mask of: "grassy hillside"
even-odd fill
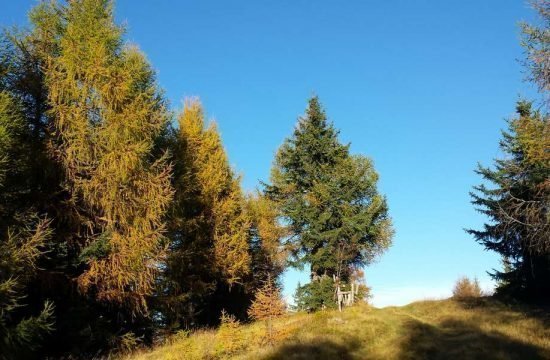
[[[271,347],[265,339],[265,323],[256,323],[234,327],[227,326],[215,331],[202,331],[191,334],[180,333],[167,344],[152,351],[135,354],[127,358],[133,360],[166,359],[345,359],[550,359],[550,318],[548,312],[529,308],[505,305],[490,299],[483,299],[473,302],[461,302],[450,300],[417,302],[403,307],[391,307],[380,309],[363,306],[345,309],[342,313],[335,311],[290,315],[275,321],[276,339]]]

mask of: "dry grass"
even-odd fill
[[[171,343],[148,352],[136,353],[127,360],[166,359],[390,359],[550,359],[550,318],[548,312],[524,307],[510,307],[490,299],[482,298],[468,301],[447,300],[418,302],[402,307],[390,307],[382,309],[360,306],[346,309],[341,313],[334,311],[289,315],[275,321],[276,338],[274,346],[268,346],[265,340],[265,324],[261,322],[239,326],[230,335],[226,332],[204,331],[173,338]]]

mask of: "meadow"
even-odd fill
[[[143,351],[127,356],[124,360],[181,359],[400,359],[550,359],[550,316],[544,310],[522,305],[509,305],[488,297],[471,300],[429,300],[417,302],[401,307],[375,308],[365,304],[346,308],[341,313],[336,310],[291,314],[274,320],[275,338],[271,346],[266,339],[266,323],[262,322],[225,327],[215,330],[204,330],[191,333],[181,332],[171,338],[166,344],[151,351]]]

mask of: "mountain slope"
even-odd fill
[[[137,353],[127,358],[133,360],[166,359],[347,359],[550,359],[550,317],[548,311],[520,306],[509,306],[488,298],[469,301],[442,300],[417,302],[403,307],[390,307],[378,309],[363,305],[345,309],[342,313],[335,311],[289,315],[274,322],[275,338],[271,347],[265,338],[266,326],[261,322],[237,326],[226,325],[218,330],[196,332],[192,334],[181,333],[173,337],[168,344],[147,352]]]

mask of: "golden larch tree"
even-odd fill
[[[204,218],[208,224],[206,231],[212,235],[212,252],[215,267],[229,285],[237,283],[249,272],[250,260],[248,249],[248,230],[249,224],[244,208],[244,200],[240,186],[240,178],[236,176],[231,168],[215,123],[211,122],[209,126],[205,126],[203,109],[198,99],[187,99],[183,112],[179,118],[179,136],[182,143],[187,165],[193,176],[188,175],[197,183],[186,185],[196,189],[197,201],[202,204],[203,212],[197,216]]]
[[[175,190],[174,201],[170,207],[168,226],[170,242],[170,250],[161,284],[162,300],[159,304],[169,327],[179,328],[194,323],[198,314],[210,313],[216,319],[212,309],[214,293],[224,287],[230,287],[243,281],[250,271],[250,259],[248,237],[249,222],[244,207],[244,199],[240,187],[240,179],[234,173],[230,166],[218,132],[214,122],[206,126],[203,108],[198,99],[191,98],[185,101],[184,108],[178,118],[178,127],[172,130],[170,138],[174,168],[173,186]]]
[[[273,339],[273,319],[284,314],[286,311],[286,306],[282,298],[278,288],[269,275],[268,278],[264,285],[257,292],[255,298],[249,309],[248,313],[251,318],[257,320],[266,320],[268,340],[271,343]]]
[[[165,211],[172,197],[170,182],[171,171],[163,156],[154,156],[155,141],[166,126],[168,118],[164,102],[155,81],[155,75],[139,49],[122,43],[123,29],[114,23],[112,3],[106,0],[74,0],[63,9],[63,21],[57,28],[58,50],[48,54],[46,61],[46,83],[49,89],[48,98],[58,137],[57,152],[64,166],[68,186],[76,200],[80,202],[89,214],[82,258],[87,264],[87,269],[78,279],[82,291],[91,291],[98,299],[128,305],[132,310],[141,311],[146,309],[145,297],[152,293],[158,266],[164,253],[163,238]]]
[[[283,243],[289,233],[288,228],[279,222],[280,211],[277,207],[277,203],[273,201],[258,191],[247,196],[246,209],[250,222],[250,245],[252,257],[252,279],[248,285],[251,293],[255,292],[270,276],[275,280],[283,272],[288,255],[287,244]]]

